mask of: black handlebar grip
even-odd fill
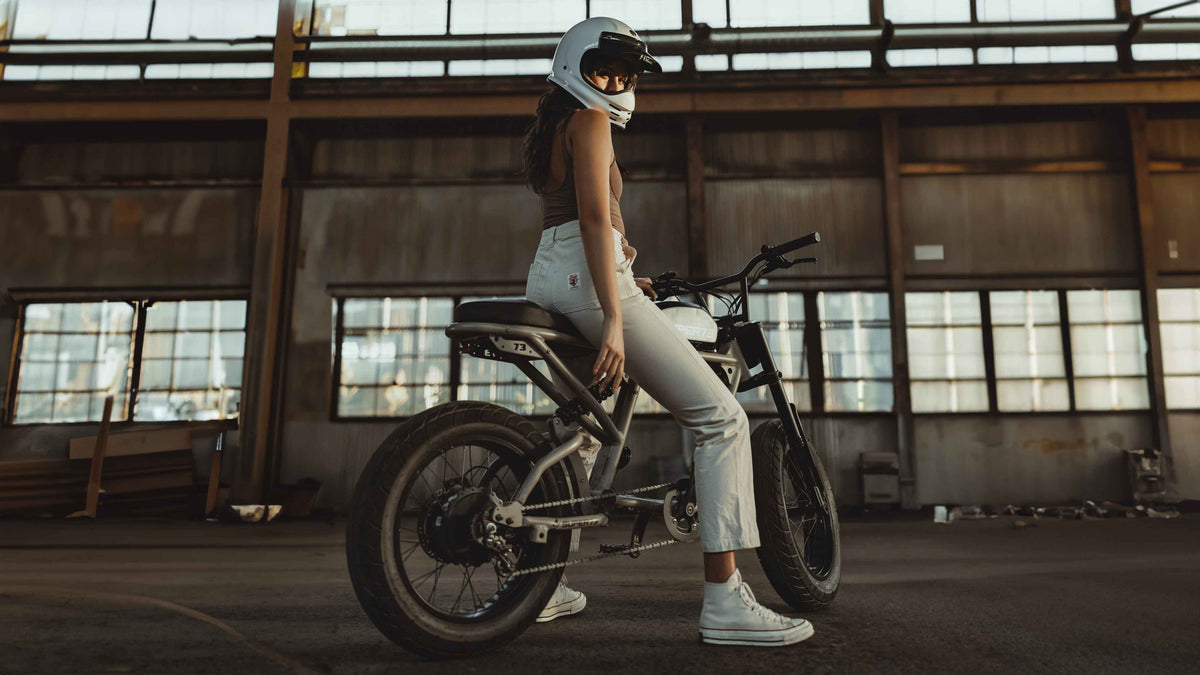
[[[778,255],[782,255],[794,250],[808,246],[820,242],[820,236],[818,232],[813,232],[809,234],[798,238],[778,246],[774,248],[774,253]]]

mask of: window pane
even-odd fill
[[[1135,290],[1092,290],[1067,292],[1077,408],[1083,410],[1138,409],[1148,407],[1148,391],[1146,377],[1146,347],[1141,318],[1140,296]]]
[[[448,298],[398,297],[394,298],[353,298],[344,300],[344,332],[339,379],[338,415],[343,417],[366,416],[408,416],[450,400],[450,341],[443,331],[451,321],[454,300]]]
[[[1158,296],[1162,355],[1167,407],[1175,409],[1200,407],[1200,289],[1159,289]]]
[[[914,412],[950,412],[987,411],[988,405],[983,349],[981,312],[978,292],[920,292],[906,294],[907,329],[910,377]]]
[[[243,38],[274,35],[277,21],[278,0],[156,0],[150,38],[170,40]]]
[[[1069,394],[1066,388],[1065,369],[1059,314],[1058,293],[1054,291],[994,291],[989,293],[993,330],[993,345],[997,384],[998,409],[1002,411],[1036,411],[1069,409]]]
[[[1177,409],[1195,409],[1200,408],[1200,377],[1194,376],[1165,376],[1164,381],[1168,408]]]
[[[561,33],[586,18],[586,6],[584,0],[454,0],[450,7],[450,33],[462,34],[505,33]]]
[[[1141,14],[1172,5],[1180,4],[1178,0],[1132,0],[1131,9],[1134,14]],[[1153,15],[1152,19],[1186,17],[1200,17],[1200,5],[1194,4],[1158,14]]]
[[[22,345],[18,376],[14,416],[17,423],[47,423],[97,421],[101,419],[102,407],[93,406],[93,399],[103,400],[110,393],[116,397],[112,420],[126,420],[125,400],[131,368],[134,313],[132,306],[124,302],[93,302],[89,303],[38,303],[27,306],[21,335]]]
[[[696,23],[705,23],[714,27],[727,27],[726,0],[689,0],[692,2],[693,20]]]
[[[1145,378],[1075,378],[1075,387],[1077,410],[1113,410],[1144,409],[1149,407],[1148,389]]]
[[[913,412],[918,413],[949,412],[980,412],[988,410],[987,384],[985,380],[963,380],[943,381],[932,380],[928,381],[913,381],[911,385]]]
[[[786,70],[852,68],[865,68],[870,66],[871,60],[870,51],[838,51],[836,52],[793,52],[771,53],[740,53],[732,55],[732,69],[737,70]]]
[[[590,17],[602,16],[613,17],[624,21],[637,31],[661,29],[677,29],[682,26],[681,9],[681,0],[590,0]]]
[[[865,0],[806,0],[802,2],[782,3],[769,0],[739,0],[729,4],[730,18],[730,25],[737,27],[820,25],[865,25],[869,23],[869,2]]]
[[[885,0],[884,5],[885,17],[896,23],[966,23],[970,21],[970,0]]]
[[[865,411],[890,410],[893,402],[891,383],[892,369],[890,323],[887,293],[853,292],[820,292],[817,297],[822,341],[822,356],[826,380],[826,411]]]
[[[1109,19],[1115,18],[1115,4],[1113,0],[1055,0],[1048,2],[1041,0],[977,0],[978,14],[980,22],[1053,21]]]
[[[135,405],[134,419],[142,421],[201,420],[224,419],[236,416],[239,409],[245,336],[245,314],[247,305],[244,300],[189,300],[185,301],[156,301],[147,309],[146,330],[142,353],[140,390]]]

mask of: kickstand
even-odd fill
[[[650,520],[650,514],[643,512],[638,515],[631,535],[630,544],[626,545],[610,545],[602,544],[599,550],[603,553],[623,553],[632,558],[636,558],[640,555],[640,551],[634,550],[642,544],[646,528]]]

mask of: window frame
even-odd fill
[[[15,415],[22,364],[22,350],[25,334],[26,309],[31,305],[112,302],[126,302],[134,308],[131,366],[125,394],[125,419],[109,421],[111,426],[124,429],[142,425],[177,426],[193,426],[200,423],[231,429],[239,427],[241,418],[241,405],[237,416],[211,420],[139,420],[134,418],[141,377],[147,308],[157,302],[241,300],[247,302],[247,324],[242,330],[248,334],[250,291],[244,288],[212,288],[156,291],[152,293],[115,289],[111,291],[97,290],[76,293],[23,289],[13,289],[11,293],[17,307],[17,317],[14,323],[13,344],[3,406],[0,410],[0,428],[59,427],[80,427],[98,425],[102,420],[89,420],[73,422],[15,422]],[[244,392],[245,368],[240,388]],[[243,350],[243,364],[248,356]]]

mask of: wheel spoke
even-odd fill
[[[435,567],[433,581],[427,601],[432,604],[433,600],[432,599],[436,591],[437,584],[440,579],[442,569],[447,565],[443,563],[436,568]]]
[[[407,562],[408,558],[420,547],[420,543],[416,543],[401,555],[401,562]]]

